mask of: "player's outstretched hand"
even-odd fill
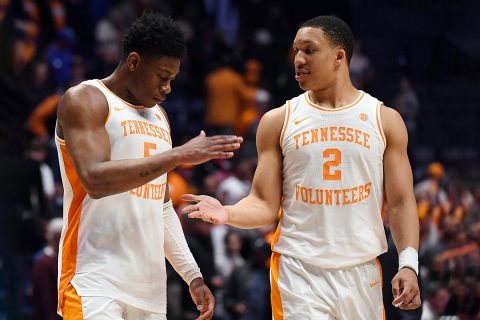
[[[215,300],[211,292],[206,285],[202,278],[196,278],[189,284],[189,291],[193,300],[195,303],[200,314],[196,320],[210,320],[213,315]]]
[[[225,224],[228,220],[228,213],[222,205],[217,199],[204,195],[200,195],[186,194],[181,197],[185,202],[195,203],[184,207],[183,212],[187,214],[189,218],[199,218],[207,222],[215,224]]]
[[[414,271],[407,268],[401,268],[392,280],[392,291],[394,299],[392,303],[394,306],[399,307],[406,310],[414,309],[418,308],[421,304],[420,292],[419,289],[417,276]]]
[[[235,135],[220,135],[207,137],[203,129],[198,136],[190,140],[186,143],[176,148],[181,154],[182,162],[186,164],[194,165],[206,162],[212,159],[225,159],[233,157],[233,151],[239,149],[242,142],[243,142],[243,138]]]

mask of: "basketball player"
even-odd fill
[[[393,281],[394,305],[404,309],[415,309],[421,304],[417,282],[419,227],[412,184],[412,175],[407,154],[407,132],[399,114],[368,94],[353,87],[349,75],[349,62],[352,54],[353,36],[347,24],[336,17],[320,16],[307,21],[299,28],[293,43],[295,54],[295,78],[305,93],[286,102],[284,106],[270,111],[261,119],[257,134],[258,164],[250,194],[233,206],[223,206],[216,200],[207,196],[185,195],[183,199],[194,203],[184,209],[190,218],[201,218],[206,221],[219,224],[225,223],[242,228],[254,228],[270,224],[276,219],[280,206],[282,213],[274,242],[271,269],[273,319],[359,319],[370,320],[383,318],[381,270],[376,257],[386,251],[387,245],[382,222],[384,195],[388,201],[389,216],[395,244],[399,251],[400,267]]]
[[[182,163],[197,164],[216,158],[230,158],[243,140],[235,136],[222,136],[206,137],[204,132],[184,145],[172,149],[169,124],[165,113],[160,104],[171,90],[171,82],[177,75],[185,47],[182,33],[178,25],[168,18],[155,14],[144,14],[130,28],[123,41],[123,56],[116,70],[106,79],[86,81],[68,90],[61,100],[58,110],[56,139],[64,188],[64,225],[60,244],[59,267],[59,311],[67,319],[166,319],[166,283],[165,256],[188,284],[191,295],[200,313],[199,319],[210,319],[214,308],[214,298],[204,282],[199,269],[188,248],[177,216],[169,198],[166,173]]]

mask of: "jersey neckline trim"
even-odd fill
[[[308,96],[308,91],[304,93],[304,97],[308,105],[315,108],[323,111],[332,112],[343,111],[347,109],[351,108],[358,104],[363,98],[365,96],[365,92],[361,90],[359,90],[360,94],[356,99],[355,101],[350,104],[347,105],[342,107],[333,109],[331,108],[327,108],[314,103],[310,99],[309,94]]]
[[[130,103],[121,98],[109,89],[101,80],[97,79],[95,79],[99,84],[107,90],[113,95],[124,103],[128,106],[138,110],[146,109],[145,108],[144,106],[136,105]]]

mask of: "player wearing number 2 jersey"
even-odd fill
[[[112,75],[102,80],[88,80],[68,90],[60,101],[56,131],[56,140],[64,188],[64,225],[61,238],[59,260],[59,312],[66,319],[166,319],[166,282],[165,257],[189,285],[192,297],[200,313],[199,319],[211,319],[214,306],[214,298],[204,282],[199,269],[188,248],[176,213],[169,198],[166,173],[182,163],[197,164],[216,158],[231,158],[243,139],[233,136],[206,137],[203,133],[181,146],[172,149],[170,129],[166,115],[160,104],[171,90],[171,82],[179,72],[180,61],[184,51],[183,35],[178,25],[170,19],[157,14],[145,14],[132,25],[124,40],[122,60]]]
[[[384,195],[388,201],[391,227],[396,245],[400,253],[400,268],[393,282],[394,304],[404,309],[413,309],[421,305],[417,280],[419,227],[413,190],[412,175],[406,151],[407,137],[405,126],[399,114],[368,94],[353,87],[349,77],[349,62],[352,54],[353,38],[349,27],[340,19],[329,16],[321,16],[305,22],[298,31],[294,41],[296,78],[305,93],[286,102],[284,106],[270,111],[262,118],[257,132],[258,164],[250,194],[235,205],[222,207],[215,199],[205,196],[185,195],[183,199],[197,203],[184,208],[190,217],[203,219],[215,223],[225,223],[244,228],[253,228],[271,223],[277,217],[278,209],[282,211],[274,242],[271,269],[273,319],[353,319],[376,320],[384,318],[382,305],[381,270],[375,258],[387,250],[387,246],[382,221]]]

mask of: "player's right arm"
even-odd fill
[[[234,136],[220,136],[206,137],[203,132],[198,136],[183,145],[157,155],[153,155],[147,158],[126,160],[111,160],[111,154],[109,138],[104,125],[108,115],[108,104],[104,95],[95,87],[84,85],[79,85],[68,90],[60,101],[57,113],[58,120],[56,129],[59,137],[64,139],[69,154],[72,159],[82,184],[92,198],[99,198],[127,191],[139,187],[171,170],[182,163],[196,164],[204,162],[214,158],[229,158],[233,156],[233,150],[239,149],[242,138]]]
[[[183,212],[188,213],[190,218],[200,218],[207,222],[219,224],[227,224],[241,228],[255,228],[268,225],[274,222],[277,217],[281,201],[282,193],[282,166],[283,162],[282,153],[279,142],[285,115],[285,107],[281,107],[270,111],[263,116],[260,122],[257,132],[257,140],[258,164],[254,177],[250,194],[233,206],[223,206],[214,198],[203,195],[198,196],[189,194],[181,197],[186,201],[197,203],[184,208]]]

